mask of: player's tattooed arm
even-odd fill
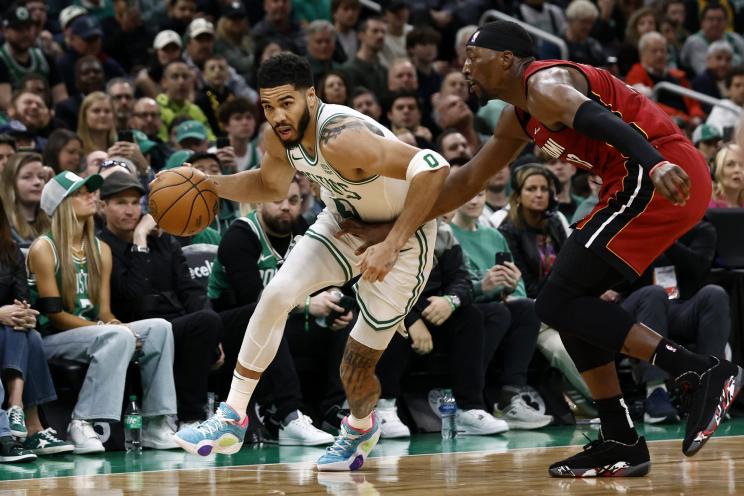
[[[333,117],[325,123],[320,135],[320,142],[324,145],[335,139],[344,132],[364,133],[368,131],[380,136],[384,136],[382,131],[372,124],[356,117],[345,115]]]

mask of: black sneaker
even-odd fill
[[[13,463],[30,462],[36,460],[38,456],[29,450],[24,449],[20,443],[15,440],[10,436],[0,438],[0,463]]]
[[[582,452],[564,460],[553,464],[549,468],[549,472],[552,477],[571,478],[598,477],[638,477],[647,475],[650,469],[650,456],[644,437],[639,437],[637,441],[631,445],[624,444],[613,440],[603,440],[601,434],[599,439],[592,441],[584,447]]]
[[[326,412],[322,421],[321,427],[324,431],[338,435],[342,420],[350,414],[350,410],[338,405],[332,405]]]
[[[691,395],[690,406],[682,449],[684,454],[689,457],[695,455],[715,432],[741,389],[744,381],[744,370],[740,367],[726,361],[711,356],[712,366],[700,375],[693,372],[686,373],[675,380],[687,395]]]

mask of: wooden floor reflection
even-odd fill
[[[479,495],[575,494],[580,495],[634,494],[674,495],[683,494],[744,494],[744,440],[740,437],[716,438],[692,460],[681,455],[681,441],[662,441],[650,443],[653,464],[651,474],[645,478],[586,480],[552,479],[546,472],[549,464],[576,451],[575,447],[524,449],[494,452],[457,453],[375,458],[369,460],[362,473],[317,473],[312,462],[281,464],[185,469],[169,471],[83,476],[0,482],[0,496],[67,495],[115,496],[128,494],[221,496],[236,495],[363,495],[368,496],[394,494],[423,495],[456,494],[460,496]]]

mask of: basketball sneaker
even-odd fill
[[[183,429],[174,435],[173,439],[177,444],[190,453],[202,456],[207,456],[213,453],[226,454],[233,454],[238,452],[242,446],[248,424],[247,415],[241,423],[239,414],[223,401],[217,409],[215,415],[195,427]]]
[[[599,439],[592,441],[584,447],[582,452],[566,459],[552,464],[549,468],[549,472],[552,477],[571,478],[600,477],[635,477],[647,475],[651,466],[649,453],[644,437],[639,437],[635,443],[631,445],[612,440],[604,440],[600,432]]]
[[[685,395],[691,395],[690,407],[682,449],[684,454],[689,457],[695,455],[715,432],[723,419],[734,400],[741,390],[744,379],[744,370],[738,366],[711,356],[711,367],[699,375],[694,372],[688,372],[675,379]]]
[[[368,456],[379,440],[381,430],[377,415],[373,412],[372,416],[373,426],[365,431],[358,430],[348,424],[348,417],[342,421],[340,432],[333,445],[327,448],[326,453],[317,461],[317,470],[322,471],[352,471],[360,469]]]

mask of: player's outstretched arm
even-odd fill
[[[561,125],[568,126],[593,139],[610,144],[624,155],[639,163],[649,175],[657,191],[676,205],[683,205],[689,197],[689,176],[678,166],[666,161],[641,132],[624,122],[622,118],[586,96],[588,89],[586,80],[576,69],[562,68],[552,68],[537,73],[529,79],[528,87],[527,110],[541,122],[551,127]]]
[[[324,157],[340,172],[354,177],[380,175],[408,181],[409,187],[403,209],[384,240],[366,251],[359,263],[363,278],[370,281],[381,281],[393,266],[399,251],[425,221],[447,177],[449,165],[441,155],[431,150],[421,150],[401,142],[380,136],[374,127],[368,127],[363,120],[352,117],[340,117],[338,122],[329,122],[320,133],[321,149]]]
[[[521,127],[515,113],[513,106],[509,105],[503,109],[493,135],[481,148],[470,161],[463,166],[451,172],[432,210],[427,218],[431,219],[450,212],[458,208],[470,200],[485,188],[490,178],[509,164],[522,150],[529,139]]]
[[[254,203],[280,200],[285,197],[295,173],[287,159],[285,149],[273,132],[266,132],[264,139],[265,152],[262,158],[260,169],[245,171],[229,175],[209,176],[217,191],[219,197],[243,203]]]

